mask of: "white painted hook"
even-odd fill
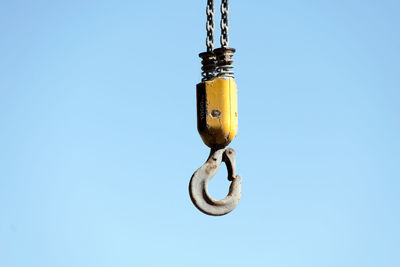
[[[241,196],[241,177],[235,174],[235,152],[231,147],[226,149],[220,149],[214,152],[212,151],[208,159],[192,176],[189,186],[189,191],[193,204],[201,211],[206,214],[214,216],[219,216],[224,215],[232,211],[237,205]],[[209,195],[207,190],[209,181],[211,180],[218,170],[221,162],[225,162],[228,172],[228,180],[232,181],[230,186],[228,195],[223,200],[215,200]]]

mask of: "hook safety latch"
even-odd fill
[[[212,150],[208,159],[193,175],[190,181],[189,188],[190,197],[194,205],[201,211],[206,214],[214,216],[219,216],[224,215],[232,211],[237,205],[241,196],[241,177],[235,174],[235,151],[231,148],[225,148],[227,149]],[[226,165],[228,173],[228,179],[231,183],[228,194],[223,200],[215,200],[209,195],[207,190],[209,181],[211,180],[218,170],[220,165],[223,161]]]

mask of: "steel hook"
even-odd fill
[[[190,197],[194,205],[201,211],[206,214],[214,216],[219,216],[224,215],[232,211],[237,205],[241,196],[241,177],[235,174],[235,151],[231,148],[226,148],[228,149],[211,150],[209,158],[193,175],[190,181],[189,188]],[[232,181],[230,186],[228,195],[223,200],[215,200],[209,195],[207,190],[209,181],[211,180],[218,170],[221,162],[225,162],[228,172],[228,180]]]

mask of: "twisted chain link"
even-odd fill
[[[221,20],[220,24],[221,30],[221,34],[220,39],[221,47],[228,47],[229,43],[229,35],[228,37],[229,24],[228,17],[229,13],[229,9],[228,0],[222,0],[221,3]]]
[[[212,52],[214,48],[214,26],[215,28],[214,21],[214,0],[207,0],[207,6],[206,10],[207,16],[207,21],[206,25],[207,33],[206,44],[207,48],[207,52]]]

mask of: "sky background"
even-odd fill
[[[192,174],[207,158],[209,150],[202,142],[196,130],[195,86],[201,79],[198,53],[205,50],[205,1],[176,0],[172,1],[42,1],[0,0],[0,267],[19,267],[232,266],[315,267],[400,267],[400,2],[395,0],[275,1],[230,1],[230,45],[238,50],[234,57],[239,101],[239,133],[231,146],[237,151],[237,170],[243,180],[241,201],[233,212],[224,217],[210,217],[202,214],[190,203],[188,184]],[[223,198],[229,188],[224,167],[210,183],[209,193],[215,198]]]

